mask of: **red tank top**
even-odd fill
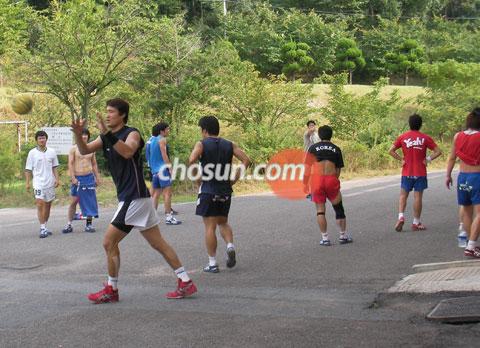
[[[468,130],[458,133],[455,143],[456,155],[466,164],[472,166],[480,166],[480,132],[475,130],[468,129]]]

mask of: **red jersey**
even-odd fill
[[[465,164],[472,166],[480,166],[480,132],[475,130],[468,129],[468,130],[458,133],[455,142],[455,150],[456,156],[460,158]]]
[[[404,163],[402,170],[402,176],[426,176],[427,173],[425,161],[426,157],[427,149],[433,150],[437,146],[431,137],[419,131],[411,130],[400,135],[394,143],[395,149],[402,148]]]

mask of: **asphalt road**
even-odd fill
[[[428,322],[423,318],[442,296],[384,295],[384,291],[409,272],[414,264],[464,259],[456,243],[457,214],[454,193],[443,188],[443,175],[434,172],[430,178],[422,220],[429,231],[412,232],[394,233],[399,177],[392,177],[348,183],[343,189],[349,229],[354,239],[354,244],[323,247],[318,245],[320,238],[314,207],[307,201],[289,201],[266,195],[234,198],[230,220],[234,231],[238,262],[234,270],[224,268],[223,242],[219,244],[220,274],[206,274],[201,271],[207,260],[203,242],[203,226],[199,217],[194,216],[194,203],[177,205],[183,225],[177,226],[161,226],[162,233],[175,248],[199,289],[197,297],[178,301],[165,299],[164,294],[175,286],[175,278],[163,259],[150,248],[136,230],[121,243],[120,302],[116,304],[91,305],[86,298],[87,293],[99,290],[107,275],[102,245],[102,235],[114,210],[104,210],[96,225],[99,232],[92,234],[82,232],[81,223],[77,221],[73,235],[60,234],[66,209],[54,208],[49,225],[55,235],[39,240],[35,212],[31,209],[0,209],[0,347],[313,347],[475,347],[480,339],[480,325],[451,326]],[[329,208],[330,235],[337,239],[337,230],[333,223],[333,210]],[[410,209],[406,220],[411,221]]]

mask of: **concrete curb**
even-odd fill
[[[446,262],[435,263],[421,264],[413,265],[412,268],[416,273],[429,272],[433,271],[453,268],[466,267],[480,267],[480,260],[464,260],[460,261],[456,261]]]

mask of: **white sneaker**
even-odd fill
[[[170,215],[165,218],[165,221],[168,226],[169,225],[178,225],[182,223],[182,222],[178,220],[174,217]]]

